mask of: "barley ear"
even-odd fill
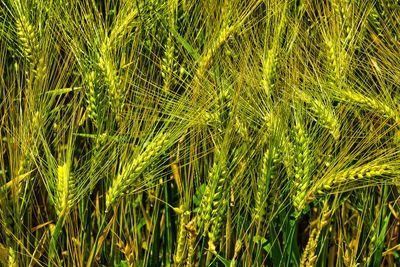
[[[64,164],[57,167],[57,179],[55,199],[55,203],[57,214],[58,215],[62,214],[61,213],[64,209],[68,209],[71,205],[73,199],[74,187],[74,180],[71,175],[69,167],[67,163],[64,163]]]
[[[116,179],[114,179],[111,186],[106,194],[106,211],[108,212],[112,206],[126,194],[130,188],[134,185],[138,178],[143,172],[148,165],[158,154],[162,150],[163,146],[167,140],[168,136],[169,135],[161,133],[149,144],[147,146],[143,152],[125,166],[122,171],[118,174]]]
[[[87,112],[89,117],[93,122],[93,123],[97,128],[98,120],[98,116],[97,109],[98,103],[95,85],[95,72],[93,71],[88,74],[87,73],[86,82],[86,87],[87,85],[86,92]]]
[[[292,198],[294,207],[299,214],[303,208],[306,195],[306,191],[310,182],[310,164],[312,163],[310,159],[311,156],[309,146],[309,142],[307,134],[301,125],[298,123],[293,127],[294,143],[294,152],[295,156],[294,163],[295,161],[294,172],[294,185],[295,191]]]
[[[174,258],[174,259],[176,266],[183,266],[185,262],[185,250],[187,238],[187,231],[185,227],[189,221],[190,213],[189,211],[185,211],[181,216],[181,220],[180,222],[178,235],[176,252]]]

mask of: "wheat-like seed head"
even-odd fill
[[[277,160],[279,156],[278,154],[273,152],[272,151],[271,155],[268,149],[263,156],[262,163],[261,174],[258,180],[257,185],[256,200],[254,216],[255,221],[257,222],[264,217],[265,213],[265,209],[266,199],[268,195],[269,187],[269,181],[276,179],[276,174]]]
[[[166,43],[165,49],[165,53],[161,63],[161,73],[164,79],[163,89],[166,93],[171,89],[172,83],[172,79],[174,71],[174,57],[175,49],[171,33],[168,33]],[[175,14],[178,4],[176,0],[170,0],[166,3],[168,4],[167,10],[168,8],[168,21],[169,27],[174,27],[175,21]]]
[[[308,201],[309,203],[317,194],[325,195],[327,191],[331,190],[337,186],[341,185],[358,180],[369,179],[378,176],[394,176],[399,173],[394,167],[388,164],[373,165],[371,164],[366,164],[361,166],[353,168],[350,168],[340,172],[332,174],[325,178],[313,188],[313,190]]]
[[[377,176],[386,176],[395,175],[396,171],[394,167],[390,165],[386,164],[381,164],[383,165],[371,166],[362,166],[348,170],[345,171],[337,175],[330,179],[330,181],[333,181],[333,184],[339,184],[356,180],[356,179],[371,178]],[[327,187],[326,184],[325,187]]]
[[[250,140],[249,127],[248,127],[246,122],[242,120],[237,116],[234,116],[234,127],[237,133],[244,141],[245,142],[250,142]]]
[[[337,19],[337,23],[339,23],[339,26],[345,30],[345,32],[347,36],[350,32],[350,21],[349,14],[348,9],[349,11],[350,5],[349,1],[345,0],[346,1],[331,0],[332,5],[335,12],[335,18]]]
[[[190,212],[189,211],[185,211],[181,216],[181,220],[180,220],[178,236],[176,252],[174,258],[175,264],[178,266],[182,266],[185,262],[185,246],[187,238],[187,231],[185,227],[188,224],[190,216]]]
[[[218,36],[218,37],[212,44],[201,59],[198,65],[197,71],[195,75],[195,77],[199,80],[197,81],[201,81],[203,77],[207,70],[207,68],[211,62],[213,57],[218,49],[220,48],[234,30],[236,28],[233,26],[225,26],[221,31]]]
[[[142,154],[141,154],[131,162],[126,165],[121,172],[113,182],[106,194],[106,210],[108,211],[112,206],[115,203],[134,185],[138,178],[145,168],[154,157],[158,155],[159,151],[162,150],[164,144],[168,138],[168,134],[161,133],[146,147]]]
[[[203,224],[209,220],[210,220],[212,207],[213,197],[213,187],[212,183],[213,179],[217,176],[218,172],[218,167],[216,163],[214,163],[212,168],[209,174],[208,179],[209,181],[206,186],[203,194],[201,204],[200,202],[199,210],[198,214],[200,215],[197,221],[197,228],[202,229],[203,229]]]
[[[111,59],[106,55],[109,55],[109,45],[106,41],[101,48],[102,54],[100,57],[98,64],[102,72],[104,81],[107,87],[108,101],[112,111],[116,114],[121,111],[123,107],[122,96],[123,92],[122,91],[123,87],[121,85],[120,77],[117,72]]]
[[[340,72],[338,60],[335,52],[335,48],[333,43],[331,40],[327,40],[326,42],[327,50],[327,58],[329,65],[330,68],[334,75],[335,76],[333,76],[335,80],[340,77]]]
[[[295,156],[294,160],[295,164],[294,169],[294,183],[295,191],[293,195],[293,205],[299,213],[303,207],[302,204],[304,200],[306,195],[306,191],[310,182],[310,165],[311,163],[310,158],[311,154],[310,153],[308,136],[299,122],[294,127],[294,150]]]
[[[16,255],[15,251],[10,247],[8,251],[8,266],[11,267],[16,267],[18,266],[17,262]]]
[[[21,48],[22,51],[27,60],[32,64],[34,64],[36,59],[37,53],[38,48],[39,50],[39,45],[36,39],[36,34],[33,27],[25,16],[22,16],[19,21],[16,22],[16,26],[17,34],[18,36],[22,47]]]
[[[214,219],[218,217],[218,211],[217,207],[219,207],[220,202],[222,198],[225,179],[226,170],[220,169],[217,163],[214,164],[209,174],[208,178],[208,182],[205,189],[199,209],[198,227],[201,231],[206,226],[205,232],[207,232],[208,228],[212,223]]]
[[[89,118],[93,121],[94,125],[98,126],[97,125],[98,116],[97,109],[97,95],[95,89],[95,72],[93,71],[87,75],[86,81],[87,87],[86,94],[87,100],[86,98],[87,104],[87,110]]]
[[[60,215],[63,210],[69,208],[71,205],[73,197],[74,187],[74,180],[72,179],[70,171],[69,166],[66,162],[64,164],[57,167],[57,179],[55,199],[55,203],[57,214]]]
[[[263,89],[264,89],[267,96],[270,96],[274,88],[275,84],[276,71],[277,67],[277,62],[278,58],[277,58],[275,49],[269,49],[266,58],[263,59],[263,68],[262,85]]]
[[[329,130],[329,132],[335,140],[337,142],[340,137],[340,130],[339,132],[340,126],[337,117],[334,115],[332,111],[327,109],[323,103],[317,99],[315,99],[311,101],[311,108],[312,110],[316,115],[319,119],[318,121],[322,124],[322,126]]]
[[[386,118],[388,118],[393,119],[396,123],[400,124],[400,117],[397,110],[392,108],[384,103],[370,97],[368,97],[359,93],[347,90],[347,91],[342,92],[342,94],[345,100],[351,103],[356,103],[356,104],[367,108],[380,114]]]
[[[35,31],[34,27],[25,16],[21,16],[21,17],[16,23],[16,32],[20,42],[22,52],[25,58],[28,63],[29,68],[26,72],[26,80],[29,86],[33,81],[30,76],[33,74],[36,81],[41,84],[45,77],[47,68],[45,63],[45,59],[43,55],[39,55],[39,44],[37,40],[37,34]]]
[[[220,238],[220,234],[225,216],[227,199],[222,199],[222,201],[214,201],[212,219],[211,218],[211,223],[212,223],[210,231],[208,231],[209,247],[210,250],[214,249],[215,252],[215,242]]]

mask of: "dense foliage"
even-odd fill
[[[400,261],[400,207],[399,203],[400,169],[400,3],[396,0],[252,0],[244,1],[135,0],[0,0],[0,266],[357,266],[396,266]]]

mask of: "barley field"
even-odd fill
[[[400,0],[219,0],[0,0],[0,266],[117,266],[182,266],[193,267],[216,266],[328,267],[345,266],[400,266]]]

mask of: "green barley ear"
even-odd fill
[[[331,109],[330,109],[322,102],[317,99],[314,99],[310,101],[311,107],[310,106],[311,109],[317,117],[318,118],[317,122],[319,122],[324,128],[328,129],[330,134],[331,134],[335,141],[338,141],[340,137],[340,126],[337,118]]]
[[[236,131],[240,135],[246,135],[247,129],[246,125],[242,122],[239,119],[233,112],[232,93],[229,87],[227,88],[222,88],[218,93],[217,97],[210,108],[206,110],[200,120],[200,124],[210,125],[216,127],[217,131],[222,134],[226,126],[226,122],[223,118],[226,113],[224,111],[228,110],[228,117],[234,119],[233,125]],[[244,136],[245,139],[249,136]]]
[[[278,57],[277,57],[275,49],[269,49],[266,56],[263,59],[263,65],[262,86],[265,91],[266,95],[269,96],[271,95],[275,86],[275,84],[277,65]]]
[[[214,154],[214,163],[209,174],[207,183],[203,197],[201,201],[198,215],[198,227],[200,231],[203,231],[203,235],[208,234],[208,239],[209,251],[206,264],[211,260],[212,252],[215,252],[215,242],[219,238],[225,216],[225,212],[227,203],[224,190],[226,182],[227,173],[226,166],[225,154],[218,151]]]
[[[61,234],[65,219],[69,211],[73,204],[77,192],[75,186],[75,181],[71,174],[69,162],[67,160],[64,164],[57,166],[55,186],[55,191],[53,197],[54,205],[56,210],[57,216],[57,221],[55,226],[51,230],[51,236],[50,240],[48,262],[49,266],[52,266],[54,260],[57,254],[57,245],[60,234]]]
[[[16,23],[16,31],[21,47],[22,53],[29,67],[26,71],[26,80],[29,85],[36,81],[39,83],[38,86],[43,82],[45,77],[47,68],[44,55],[39,53],[39,44],[37,38],[37,34],[33,26],[26,17],[22,15]],[[34,75],[34,80],[32,80],[32,75]]]
[[[369,179],[373,177],[380,176],[392,176],[396,175],[397,171],[395,167],[388,164],[372,165],[369,164],[346,170],[326,180],[329,182],[324,186],[327,187],[330,183],[334,184],[338,184],[347,183],[359,179]]]
[[[398,108],[395,109],[376,99],[371,97],[366,96],[358,92],[347,90],[342,92],[341,93],[341,99],[353,104],[359,105],[360,106],[371,110],[381,115],[386,118],[393,119],[396,124],[400,124],[400,117],[398,114]]]
[[[350,33],[351,25],[350,26],[351,17],[349,17],[349,13],[351,13],[346,10],[350,10],[351,6],[351,1],[346,0],[344,1],[333,0],[329,1],[331,2],[335,15],[336,22],[338,23],[341,28],[343,28],[346,36]]]
[[[204,234],[208,231],[208,227],[212,224],[214,219],[218,217],[219,213],[217,207],[218,207],[223,196],[223,191],[225,179],[226,172],[223,168],[216,163],[215,162],[208,176],[208,182],[205,189],[200,205],[199,210],[198,224],[197,225],[200,230],[204,230]]]
[[[21,44],[21,49],[24,56],[30,64],[34,65],[36,63],[39,46],[39,45],[36,38],[36,34],[33,27],[25,16],[22,15],[20,19],[16,22],[16,29],[17,35]]]
[[[276,150],[274,149],[265,151],[263,156],[261,169],[260,176],[257,182],[256,202],[255,207],[254,215],[254,219],[258,224],[258,221],[264,218],[266,210],[265,208],[266,202],[270,187],[270,182],[275,179],[277,174],[276,171],[278,160],[279,154],[272,152]]]
[[[18,265],[16,257],[14,250],[10,247],[8,253],[8,266],[11,267],[17,267]]]
[[[174,70],[174,47],[173,40],[171,34],[169,34],[166,41],[165,55],[164,56],[161,63],[161,74],[164,80],[163,87],[164,91],[167,92],[171,89],[173,85],[172,81]]]
[[[198,212],[199,216],[197,222],[197,228],[202,230],[203,228],[204,221],[208,221],[210,218],[211,214],[212,192],[212,187],[211,182],[210,182],[206,184],[203,194],[202,199],[200,203]],[[214,162],[214,164],[208,176],[209,181],[210,180],[212,176],[213,177],[217,175],[217,166]]]
[[[238,25],[233,24],[229,25],[229,13],[224,6],[223,9],[223,19],[220,30],[217,36],[207,49],[203,55],[199,60],[197,67],[197,70],[194,77],[196,82],[201,82],[203,78],[207,71],[208,67],[211,63],[214,56],[218,50],[226,41],[233,32],[234,32]]]
[[[174,60],[175,48],[172,34],[168,32],[165,47],[165,51],[164,56],[161,63],[161,73],[164,80],[163,88],[166,93],[172,88],[173,84],[173,77],[175,64]],[[167,0],[168,23],[170,28],[175,28],[175,21],[176,11],[178,3],[176,0]]]
[[[86,92],[87,112],[89,117],[93,122],[96,127],[97,127],[98,123],[98,112],[97,114],[98,101],[96,91],[96,87],[95,80],[96,76],[94,71],[93,71],[86,75]]]
[[[116,69],[115,68],[112,60],[110,57],[110,45],[107,39],[103,44],[101,48],[101,55],[99,59],[98,65],[102,72],[103,78],[106,88],[107,92],[108,102],[113,113],[118,114],[122,110],[124,105],[122,97],[123,92],[123,88],[121,85],[121,81]]]
[[[243,120],[237,116],[234,116],[234,122],[233,126],[236,131],[236,132],[244,141],[245,142],[250,143],[251,139],[250,138],[250,130],[248,124],[245,120]]]
[[[129,190],[134,185],[138,178],[143,172],[150,162],[159,154],[168,138],[168,134],[161,133],[155,137],[150,144],[148,144],[144,151],[124,167],[121,172],[113,182],[106,194],[106,210],[109,211],[115,203],[121,199]]]
[[[384,176],[390,177],[394,177],[398,174],[398,170],[393,166],[389,164],[376,164],[368,163],[361,166],[349,168],[339,172],[336,172],[324,178],[313,188],[312,195],[326,195],[326,193],[332,190],[336,187],[356,181],[369,180],[375,177]]]
[[[177,267],[178,266],[183,266],[185,262],[186,250],[187,234],[186,225],[188,224],[190,217],[190,211],[186,211],[181,214],[181,218],[179,226],[179,230],[178,235],[176,252],[174,257],[174,261]],[[184,206],[180,207],[183,208],[183,207]]]
[[[70,168],[68,164],[64,162],[64,164],[57,167],[57,181],[55,193],[55,207],[58,215],[60,215],[63,210],[70,208],[72,203],[74,191],[74,180],[70,172]]]
[[[295,191],[292,198],[294,207],[295,207],[297,212],[300,213],[303,207],[303,202],[306,196],[306,191],[310,183],[311,165],[311,152],[309,147],[310,143],[308,137],[308,136],[303,127],[298,121],[293,127],[294,147],[294,185]]]
[[[301,257],[300,263],[299,266],[302,267],[311,266],[315,266],[316,261],[318,256],[314,254],[317,248],[318,244],[319,237],[324,227],[328,225],[329,222],[333,212],[332,210],[328,210],[329,206],[328,205],[328,200],[326,199],[324,203],[324,207],[322,209],[320,218],[318,220],[316,227],[313,228],[310,234],[309,239]]]
[[[213,212],[211,222],[212,223],[210,231],[208,231],[208,246],[209,252],[216,252],[216,243],[221,237],[221,230],[223,226],[227,204],[228,203],[226,199],[222,199],[222,201],[217,202],[216,200],[215,205],[213,208]],[[211,260],[212,254],[208,252],[207,259],[208,264]]]
[[[368,15],[368,19],[369,21],[373,26],[372,28],[374,31],[380,38],[384,38],[384,34],[385,30],[384,29],[382,15],[378,9],[380,4],[376,3],[375,4],[371,10]]]
[[[197,77],[200,81],[204,76],[210,63],[211,63],[213,57],[217,51],[225,42],[228,38],[233,32],[235,28],[234,26],[224,26],[226,27],[222,28],[218,36],[215,41],[214,41],[201,59],[198,65],[197,70],[195,77]]]
[[[188,232],[189,244],[187,257],[186,264],[187,267],[194,267],[196,264],[196,241],[198,234],[196,230],[196,217],[194,217],[185,227]]]

